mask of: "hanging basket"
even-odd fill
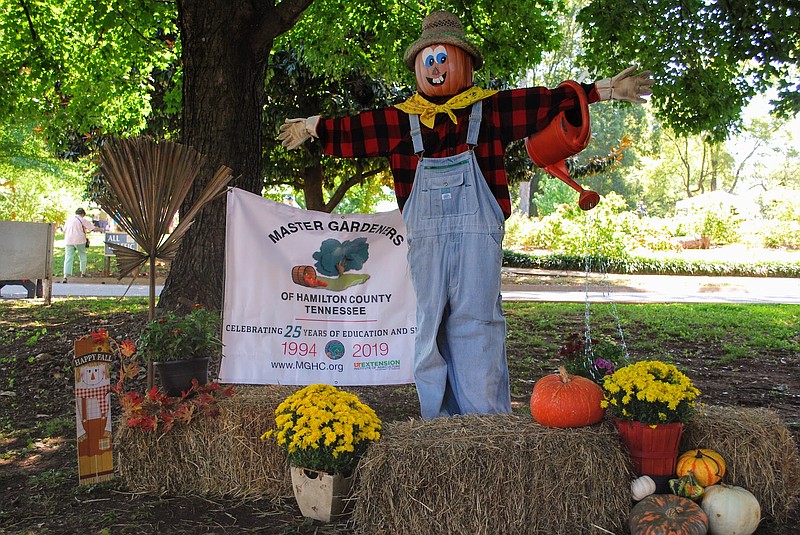
[[[683,430],[683,423],[658,424],[653,426],[635,421],[631,421],[616,419],[616,425],[623,443],[629,452],[635,471],[638,475],[646,475],[660,479],[673,477],[675,473],[680,441]]]
[[[294,494],[303,516],[324,522],[336,521],[340,517],[346,513],[354,478],[353,473],[346,477],[341,474],[330,474],[291,465],[290,470]]]

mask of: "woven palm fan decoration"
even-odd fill
[[[180,222],[170,234],[169,227],[207,158],[190,147],[166,141],[157,142],[147,137],[112,140],[101,151],[101,173],[107,184],[98,192],[97,201],[106,213],[112,216],[139,246],[139,251],[114,244],[109,244],[117,258],[120,278],[128,275],[149,262],[150,288],[150,321],[155,317],[155,259],[170,261],[174,258],[181,240],[201,209],[224,191],[226,185],[233,177],[231,168],[221,165],[189,210],[180,214]]]

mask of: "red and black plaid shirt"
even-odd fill
[[[578,99],[572,87],[564,86],[554,89],[538,87],[501,91],[483,100],[483,113],[478,145],[475,149],[478,164],[490,188],[506,217],[510,215],[511,209],[507,178],[504,166],[504,152],[508,144],[531,135],[547,126],[558,113],[578,106]],[[347,158],[387,156],[393,174],[395,191],[400,211],[410,195],[418,159],[413,150],[408,115],[397,108],[391,107],[363,112],[355,116],[320,120],[317,129],[323,152],[330,155]],[[433,130],[422,125],[422,134],[426,157],[446,157],[467,151],[466,140],[470,107],[453,111],[458,119],[457,125],[444,113],[437,114]],[[593,84],[582,84],[590,103],[598,101],[599,96]]]

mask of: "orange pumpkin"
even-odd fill
[[[544,426],[564,428],[569,427],[580,427],[594,424],[602,420],[604,412],[600,404],[603,399],[603,391],[599,385],[587,378],[568,374],[563,366],[559,368],[559,373],[543,377],[535,383],[530,401],[531,414],[536,421]]]
[[[708,532],[709,524],[708,516],[698,505],[689,499],[669,494],[649,495],[634,506],[631,512],[629,520],[629,528],[631,535],[662,535],[666,534],[679,535],[704,535]]]
[[[679,477],[687,476],[691,473],[697,481],[703,488],[718,483],[724,475],[726,470],[726,462],[720,454],[710,449],[694,449],[681,454],[678,459],[676,466],[676,472]]]
[[[454,96],[473,84],[473,57],[467,52],[456,46],[448,44],[434,44],[423,49],[417,54],[415,62],[415,72],[418,92],[430,97],[447,97]]]

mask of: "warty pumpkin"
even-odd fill
[[[688,498],[694,501],[698,501],[703,496],[704,490],[690,471],[689,474],[676,479],[670,479],[668,483],[669,487],[673,494],[682,497]]]
[[[536,421],[544,426],[561,428],[586,426],[594,424],[602,420],[604,411],[600,404],[604,395],[602,389],[599,385],[587,378],[569,374],[562,365],[558,374],[548,375],[538,380],[534,385],[530,401],[531,414]]]
[[[683,477],[691,473],[701,486],[706,487],[718,483],[724,475],[726,470],[726,463],[723,457],[718,453],[710,449],[694,449],[681,454],[678,459],[676,466],[676,472],[679,477]]]
[[[631,511],[629,522],[629,528],[631,535],[704,535],[708,533],[709,521],[705,512],[691,500],[670,494],[649,495],[635,505]]]

